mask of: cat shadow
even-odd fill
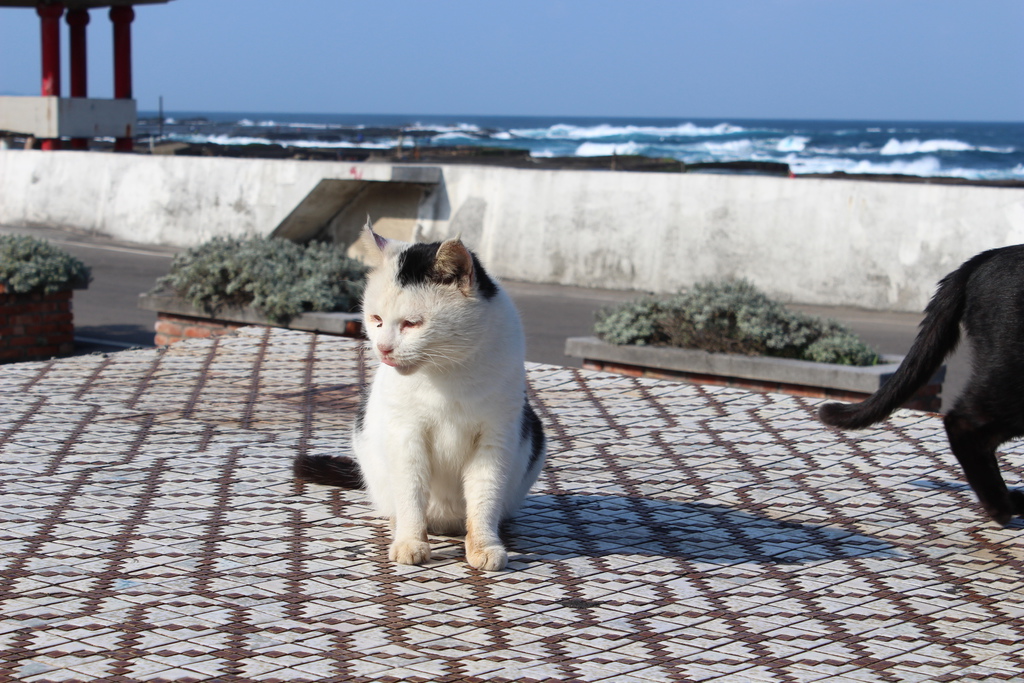
[[[510,549],[522,555],[522,561],[569,556],[601,557],[613,555],[635,555],[683,559],[721,565],[749,563],[765,565],[797,564],[858,557],[894,557],[898,552],[894,546],[884,541],[836,527],[776,520],[722,506],[700,503],[685,503],[632,497],[570,494],[533,496],[526,499],[519,512],[505,529]]]

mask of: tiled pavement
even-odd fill
[[[0,680],[600,681],[1013,681],[1024,669],[1024,527],[1002,529],[984,520],[948,453],[939,419],[905,411],[879,429],[851,435],[827,431],[812,416],[815,401],[532,365],[529,379],[551,440],[549,464],[520,515],[506,530],[513,557],[508,571],[491,575],[467,567],[458,539],[435,538],[435,560],[423,567],[395,566],[386,561],[387,525],[374,518],[361,493],[293,482],[289,464],[296,452],[343,454],[365,368],[353,340],[251,328],[234,337],[191,341],[171,347],[0,367]],[[1024,451],[1013,445],[1003,456],[1008,480],[1021,481]]]

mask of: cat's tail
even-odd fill
[[[305,482],[351,489],[359,489],[363,487],[363,481],[357,463],[349,457],[336,457],[325,455],[297,455],[293,462],[293,475],[297,479]]]
[[[846,429],[860,429],[881,421],[912,397],[916,390],[932,377],[948,354],[955,350],[960,338],[960,323],[965,307],[967,282],[978,266],[990,257],[987,251],[972,258],[940,281],[938,289],[925,310],[925,315],[916,338],[898,369],[881,388],[863,402],[855,404],[827,403],[821,406],[818,412],[820,420],[826,424]]]

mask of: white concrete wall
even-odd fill
[[[444,171],[451,221],[424,221],[423,238],[436,239],[452,233],[465,206],[483,217],[480,233],[460,227],[497,275],[531,281],[670,292],[704,279],[745,277],[772,294],[794,303],[861,306],[874,309],[920,311],[928,301],[938,280],[972,255],[985,249],[1024,242],[1024,189],[731,175],[519,170],[492,168],[446,167]]]
[[[1024,189],[725,175],[634,173],[598,171],[541,171],[458,165],[443,167],[443,183],[420,205],[418,237],[432,241],[460,232],[497,276],[527,281],[668,292],[704,279],[744,276],[773,295],[790,302],[912,311],[922,310],[939,279],[970,256],[985,249],[1024,242]],[[268,234],[322,178],[390,179],[389,165],[0,150],[0,224],[69,226],[138,242],[188,246],[218,234]]]
[[[186,157],[63,151],[59,152],[0,150],[0,223],[15,225],[46,225],[84,230],[140,243],[190,247],[218,235],[269,234],[324,177],[372,180],[391,180],[391,166],[374,164],[324,163],[284,160],[254,160],[212,157]]]

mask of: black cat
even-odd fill
[[[928,380],[959,342],[961,322],[973,349],[972,373],[964,391],[944,420],[950,446],[986,512],[1000,524],[1006,524],[1016,515],[1024,515],[1024,490],[1008,490],[1000,472],[995,453],[998,446],[1010,439],[1024,435],[1024,244],[981,252],[943,279],[926,309],[919,333],[903,362],[891,379],[873,395],[859,404],[828,403],[820,407],[819,416],[824,423],[846,429],[864,428],[887,417]]]

